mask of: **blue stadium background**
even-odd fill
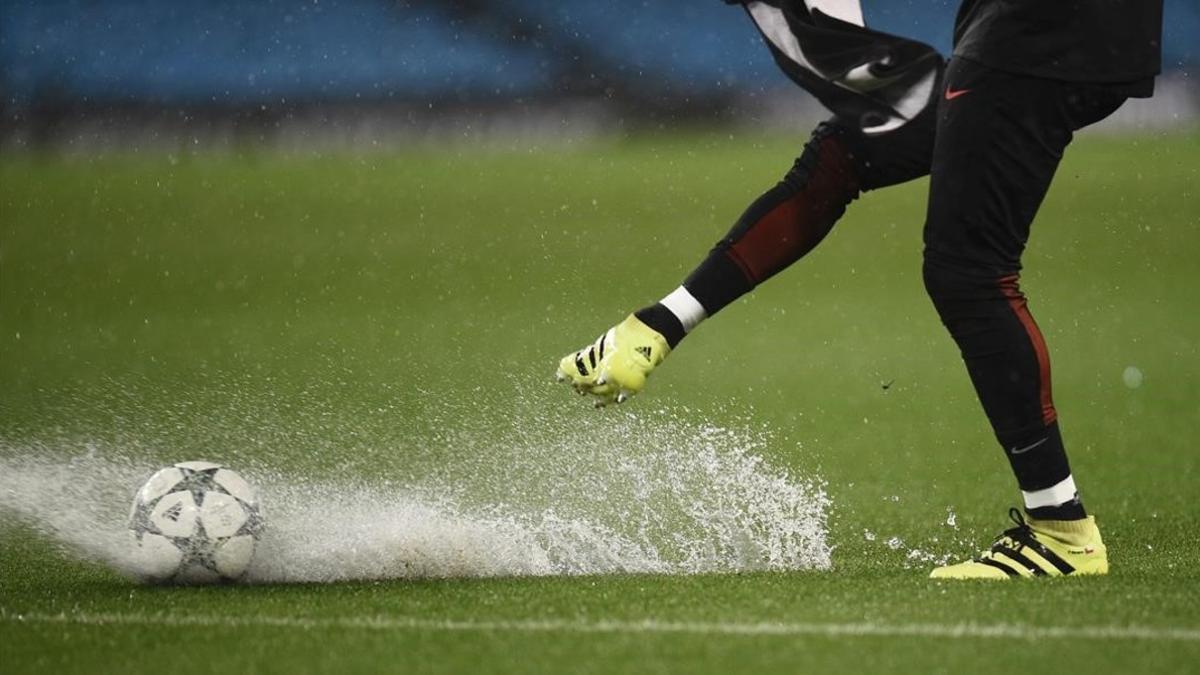
[[[585,96],[697,99],[782,86],[784,82],[742,11],[715,0],[617,0],[594,1],[520,0],[435,2],[368,0],[192,0],[0,0],[0,91],[5,109],[17,110],[49,104],[192,106],[245,106],[354,101],[460,101]],[[865,1],[868,25],[928,42],[947,52],[957,0]],[[1200,2],[1194,0],[1167,0],[1164,43],[1166,69],[1185,70],[1200,61]]]

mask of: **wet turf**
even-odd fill
[[[1200,463],[1194,450],[1200,399],[1200,317],[1195,296],[1200,235],[1200,135],[1126,138],[1084,137],[1071,149],[1033,231],[1023,282],[1052,352],[1056,398],[1077,480],[1111,547],[1113,572],[1108,578],[994,586],[933,584],[911,552],[961,555],[995,535],[1017,495],[954,349],[923,294],[919,273],[924,181],[861,198],[816,253],[690,336],[623,415],[666,405],[688,421],[762,428],[772,434],[762,452],[773,464],[829,482],[832,572],[403,581],[185,589],[139,587],[56,548],[48,537],[0,512],[0,671],[113,671],[160,666],[187,673],[332,669],[483,672],[808,670],[1003,671],[1066,663],[1097,671],[1181,671],[1200,660],[1200,596],[1193,540],[1200,526]],[[0,168],[0,453],[70,456],[94,446],[163,461],[217,453],[306,476],[406,480],[459,460],[437,434],[483,420],[546,427],[528,403],[579,407],[578,415],[598,415],[550,382],[555,361],[640,305],[670,290],[753,197],[787,168],[799,139],[695,135],[532,151],[419,149],[400,154],[324,157],[261,155],[2,160]],[[947,637],[944,628],[1031,625],[1034,633]],[[1038,627],[1086,627],[1082,634],[1038,634]],[[1145,375],[1136,389],[1122,377],[1129,366]],[[1145,632],[1088,633],[1095,627],[1131,627]]]

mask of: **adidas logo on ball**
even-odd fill
[[[183,508],[182,503],[176,503],[165,511],[161,516],[174,522],[178,522],[180,516]]]

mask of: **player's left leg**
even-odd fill
[[[925,112],[899,129],[877,136],[866,134],[852,122],[836,117],[817,126],[800,156],[781,181],[750,204],[730,230],[690,274],[677,292],[694,296],[709,317],[810,253],[828,234],[849,206],[861,193],[900,184],[928,174],[933,146],[935,106],[930,105]],[[639,311],[637,316],[662,329],[674,346],[693,325],[680,326],[675,314],[659,303]]]
[[[1052,398],[1048,349],[1019,285],[1020,261],[1033,219],[1074,131],[1112,113],[1124,98],[1101,89],[1003,73],[966,60],[953,59],[947,71],[944,98],[940,103],[925,234],[924,280],[935,307],[961,351],[975,389],[1021,488],[1029,524],[1016,512],[1017,526],[1005,532],[991,550],[976,560],[935,570],[935,578],[989,578],[1107,572],[1107,560],[1099,532],[1080,501],[1064,447]]]
[[[900,128],[879,136],[868,136],[853,123],[836,117],[819,125],[784,178],[752,202],[730,230],[677,289],[662,300],[640,310],[599,337],[592,345],[564,357],[559,364],[558,379],[570,382],[580,392],[598,396],[600,406],[611,401],[619,402],[641,390],[647,377],[693,327],[809,253],[823,240],[860,192],[898,184],[927,174],[933,145],[934,107]]]

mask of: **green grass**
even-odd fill
[[[833,571],[389,581],[312,585],[158,588],[133,585],[102,566],[65,553],[31,523],[0,512],[0,672],[120,670],[167,662],[182,671],[393,670],[427,672],[551,672],[795,670],[1002,671],[1026,666],[1179,672],[1200,661],[1200,583],[1193,542],[1200,525],[1200,459],[1195,451],[1200,395],[1200,317],[1195,296],[1200,233],[1200,134],[1131,138],[1082,137],[1071,149],[1034,227],[1023,281],[1052,352],[1056,399],[1077,479],[1110,544],[1113,572],[1108,578],[1000,585],[938,585],[881,540],[894,536],[925,550],[962,554],[996,534],[1016,491],[953,347],[923,293],[919,272],[925,181],[864,196],[813,255],[697,331],[622,415],[637,420],[665,407],[684,421],[766,430],[765,459],[798,475],[820,475],[832,498]],[[599,415],[549,382],[556,358],[675,285],[752,198],[786,169],[801,139],[690,135],[542,150],[417,149],[403,154],[323,157],[273,155],[0,159],[0,458],[72,456],[88,445],[146,462],[217,456],[314,480],[389,479],[401,485],[439,474],[470,483],[491,444],[495,468],[520,453],[504,440],[526,428],[564,438]],[[1193,631],[1177,639],[812,634],[798,624],[1129,626]],[[555,479],[553,455],[514,460],[541,486]],[[493,489],[511,496],[522,490],[519,470]],[[636,631],[642,621],[685,624],[682,630]],[[1137,390],[1121,382],[1127,365],[1146,374]],[[469,447],[453,441],[461,428],[477,434]],[[791,626],[730,634],[729,626]],[[959,515],[957,532],[944,526],[948,508]],[[543,418],[540,405],[566,408]]]

